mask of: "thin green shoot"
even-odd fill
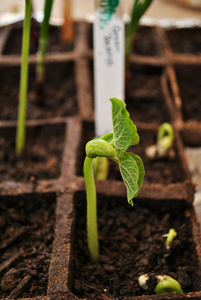
[[[23,25],[22,49],[22,60],[21,62],[20,81],[19,102],[18,111],[17,127],[16,138],[16,154],[19,156],[22,152],[25,146],[26,128],[26,112],[27,100],[28,78],[28,60],[29,52],[30,36],[30,32],[31,10],[31,0],[26,0],[25,3],[25,15]]]
[[[128,147],[136,145],[139,141],[139,137],[137,132],[137,128],[131,120],[128,112],[125,107],[125,103],[119,99],[111,98],[110,100],[112,104],[112,112],[113,132],[108,133],[98,139],[94,139],[88,142],[85,147],[86,153],[86,157],[84,163],[84,175],[87,197],[87,230],[89,254],[93,262],[97,263],[99,259],[99,249],[97,223],[97,200],[96,189],[93,170],[93,165],[95,157],[105,157],[111,159],[119,165],[120,171],[127,190],[127,199],[129,204],[133,205],[133,199],[138,193],[143,183],[143,179],[145,174],[143,163],[140,157],[130,152],[126,152]]]
[[[43,94],[44,70],[44,63],[47,47],[48,41],[49,25],[49,21],[51,14],[53,4],[53,0],[45,0],[44,7],[44,15],[43,20],[41,24],[40,31],[39,44],[37,56],[36,71],[36,85],[37,83],[36,90],[36,100],[38,104],[41,104],[43,98]]]
[[[125,50],[125,54],[126,68],[128,63],[128,62],[130,55],[132,51],[132,46],[135,35],[137,29],[141,18],[148,8],[152,2],[152,0],[134,0],[133,5],[131,12],[130,21],[127,27],[126,35]]]
[[[158,294],[176,293],[183,293],[183,291],[178,281],[177,281],[169,276],[164,276],[166,275],[162,276],[160,277],[162,277],[160,281],[157,285],[155,289],[155,293]]]

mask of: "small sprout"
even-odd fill
[[[173,158],[175,157],[175,153],[173,149],[174,133],[173,127],[168,123],[164,123],[162,124],[161,124],[158,130],[157,137],[157,143],[146,148],[145,152],[147,157],[151,159],[161,158],[170,157],[168,158]]]
[[[171,277],[167,275],[156,275],[155,277],[157,280],[157,285],[155,288],[155,292],[156,294],[173,293],[183,293],[183,291],[180,285],[176,280]],[[148,284],[147,284],[150,277],[148,274],[143,274],[138,278],[138,282],[141,288],[145,290],[149,289],[148,288]]]
[[[170,244],[176,236],[177,234],[177,233],[174,228],[171,228],[168,233],[168,234],[163,235],[163,237],[167,237],[165,243],[166,248],[169,249],[170,245],[169,247]]]
[[[157,285],[155,289],[155,293],[158,294],[176,293],[183,293],[183,291],[179,283],[174,279],[169,276],[164,275],[164,276],[157,277],[157,278],[159,282]]]
[[[87,232],[89,253],[93,262],[98,262],[99,258],[99,252],[97,222],[96,188],[94,178],[93,167],[94,159],[101,157],[109,158],[118,164],[119,166],[122,177],[127,189],[127,199],[129,204],[133,205],[133,199],[138,193],[142,185],[145,172],[144,169],[143,163],[140,157],[130,152],[126,152],[129,147],[135,145],[139,142],[139,137],[137,133],[137,128],[131,120],[128,112],[125,107],[125,103],[119,99],[114,98],[110,99],[112,105],[112,112],[113,132],[108,133],[100,138],[91,140],[85,146],[86,156],[84,163],[84,175],[87,197]]]

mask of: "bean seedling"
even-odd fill
[[[157,284],[155,288],[155,293],[158,294],[177,293],[183,293],[183,291],[178,281],[167,275],[155,275],[154,277],[156,278],[157,282]],[[150,276],[147,274],[143,274],[138,278],[138,282],[139,284],[142,289],[147,290],[148,288],[148,283]]]
[[[175,157],[175,153],[173,149],[172,149],[174,138],[174,131],[172,125],[168,123],[164,123],[159,126],[157,134],[157,143],[146,148],[145,152],[148,158],[149,157],[151,159],[162,158],[166,157],[173,158]]]
[[[177,234],[177,233],[174,228],[171,228],[168,233],[168,234],[163,235],[163,237],[166,237],[165,245],[168,250],[170,246],[170,244],[176,236]]]
[[[106,157],[116,162],[119,166],[122,177],[127,189],[127,199],[129,204],[133,205],[133,199],[138,193],[142,185],[145,172],[144,169],[143,163],[140,157],[130,152],[126,152],[128,147],[136,145],[139,141],[139,137],[137,132],[137,128],[131,120],[128,112],[125,107],[125,103],[119,99],[111,98],[110,100],[112,104],[112,114],[113,132],[108,133],[98,139],[94,139],[88,142],[85,147],[86,153],[86,157],[84,163],[84,175],[87,197],[87,230],[89,254],[93,262],[98,262],[99,256],[98,236],[97,225],[97,200],[95,183],[93,171],[93,162],[96,157]]]
[[[164,275],[162,276],[158,276],[158,280],[159,282],[156,287],[155,289],[155,293],[158,294],[176,293],[183,293],[183,291],[178,281],[169,276]]]

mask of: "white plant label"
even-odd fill
[[[124,66],[124,24],[122,16],[123,14],[123,0],[95,0],[95,16],[93,32],[94,50],[94,75],[95,119],[95,133],[97,137],[99,137],[112,130],[111,104],[109,99],[114,97],[124,101],[124,75],[125,71]]]

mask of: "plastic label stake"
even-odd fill
[[[95,0],[95,17],[93,30],[94,52],[94,86],[95,108],[95,135],[98,137],[112,130],[111,104],[109,98],[115,97],[124,101],[124,75],[125,71],[124,66],[124,24],[122,16],[123,14],[123,1],[119,0]]]

